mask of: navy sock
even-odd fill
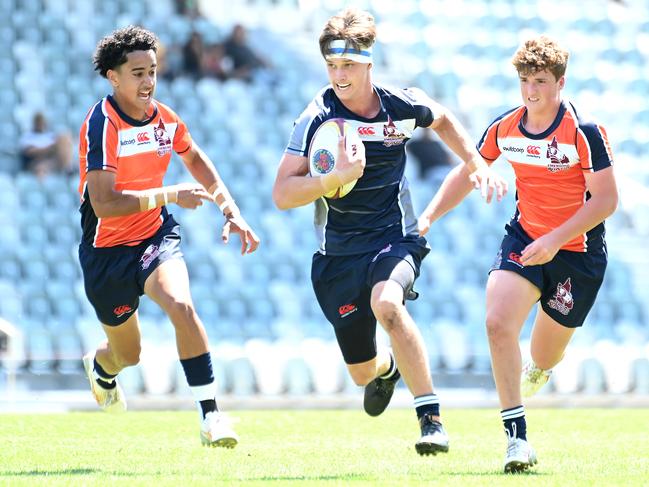
[[[96,377],[95,378],[96,382],[104,389],[112,389],[116,387],[116,383],[115,378],[118,374],[110,374],[106,372],[103,368],[97,361],[95,356],[93,366]]]
[[[440,416],[440,406],[438,396],[433,393],[428,395],[419,396],[414,398],[414,403],[418,419],[421,419],[425,415]]]
[[[519,438],[527,441],[526,434],[526,423],[524,407],[522,405],[515,407],[500,411],[504,427],[509,436],[513,438]]]
[[[214,396],[214,378],[210,352],[192,358],[180,360],[182,366],[189,386],[199,407],[203,418],[210,412],[219,411]]]

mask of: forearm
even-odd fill
[[[440,138],[464,163],[468,169],[469,174],[475,171],[479,168],[487,165],[480,156],[475,148],[471,138],[457,118],[449,112],[446,112],[442,121],[435,129]]]
[[[593,197],[586,202],[575,214],[558,227],[550,232],[553,239],[559,244],[559,248],[580,235],[584,234],[591,229],[603,221],[615,211],[617,204],[617,199],[616,195],[605,195],[597,197]]]
[[[124,216],[161,207],[169,203],[176,203],[178,191],[173,187],[161,187],[144,190],[132,190],[114,191],[107,197],[101,198],[95,197],[90,200],[96,215],[101,218]]]
[[[306,205],[316,200],[325,194],[341,186],[343,183],[336,174],[329,174],[324,176],[316,177],[294,175],[284,178],[281,182],[276,184],[273,190],[273,199],[276,205],[280,209],[287,209],[294,208]]]
[[[430,223],[432,223],[454,208],[475,188],[469,178],[469,169],[465,166],[456,166],[447,174],[440,187],[426,208],[423,214],[428,218]]]

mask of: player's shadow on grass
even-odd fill
[[[22,471],[0,471],[0,478],[7,477],[26,477],[49,476],[47,477],[62,476],[87,475],[101,473],[102,469],[84,468],[70,468],[72,469],[50,470],[45,469]],[[121,471],[119,475],[125,475]]]
[[[523,478],[528,476],[533,477],[537,477],[546,476],[550,474],[547,472],[541,472],[533,470],[528,470],[523,472],[511,473],[505,473],[500,470],[493,470],[491,471],[471,471],[445,472],[439,475],[458,476],[464,476],[468,475],[482,477],[492,476],[505,477],[518,477]]]

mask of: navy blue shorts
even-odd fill
[[[94,248],[84,242],[79,245],[79,257],[84,279],[85,292],[101,323],[111,326],[116,326],[125,322],[138,308],[140,296],[144,294],[144,282],[161,263],[173,258],[184,258],[180,248],[181,239],[178,225],[170,214],[156,234],[136,246],[121,246],[102,248]]]
[[[504,237],[501,246],[491,270],[506,270],[514,272],[526,278],[541,291],[540,302],[543,310],[553,319],[565,327],[573,328],[581,326],[593,305],[603,280],[607,264],[607,255],[605,247],[599,250],[584,253],[564,250],[560,250],[552,260],[546,264],[526,267],[520,263],[521,251],[533,240],[520,229],[506,225],[507,233]]]
[[[412,288],[419,273],[421,262],[430,250],[424,238],[410,236],[389,244],[379,251],[349,256],[332,256],[316,253],[313,257],[311,275],[315,295],[326,318],[333,325],[337,340],[346,363],[351,364],[366,362],[376,357],[376,319],[371,309],[371,290],[376,283],[390,279],[399,283],[404,290],[404,299],[414,299],[416,295]]]

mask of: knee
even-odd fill
[[[371,367],[367,367],[357,368],[350,370],[350,374],[354,383],[358,386],[365,386],[369,384],[373,380],[376,378],[376,367],[375,366]]]
[[[194,307],[190,302],[178,300],[170,300],[165,307],[168,314],[172,322],[176,326],[180,326],[196,320],[196,313]]]
[[[486,322],[486,330],[489,341],[497,342],[507,338],[511,335],[511,327],[508,326],[507,321],[500,313],[487,313]]]
[[[401,321],[399,318],[403,304],[395,302],[389,299],[383,299],[379,298],[372,301],[371,305],[373,313],[388,333],[390,333],[396,329],[397,329]]]

